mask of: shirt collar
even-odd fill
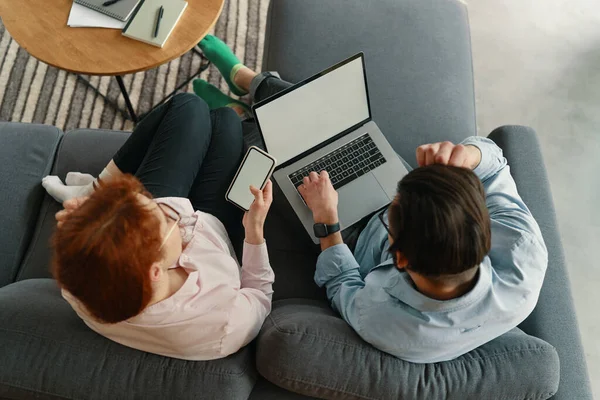
[[[176,299],[189,299],[193,295],[197,293],[198,287],[198,271],[191,271],[182,286],[171,296],[147,307],[139,314],[127,321],[133,322],[139,315],[150,315],[157,312],[160,312],[166,308],[170,308]]]
[[[464,295],[455,299],[443,301],[433,299],[424,295],[416,289],[408,273],[404,272],[398,272],[394,266],[393,276],[388,279],[387,283],[383,288],[391,296],[420,311],[429,312],[448,312],[457,309],[467,307],[480,299],[484,294],[488,292],[491,286],[491,268],[485,259],[480,266],[477,281],[473,289]]]

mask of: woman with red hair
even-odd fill
[[[243,156],[243,144],[240,118],[232,108],[209,109],[205,101],[192,94],[178,94],[169,102],[157,108],[136,126],[135,130],[97,179],[87,175],[69,173],[66,186],[56,177],[46,177],[43,182],[45,188],[58,200],[64,202],[65,209],[57,214],[58,226],[53,239],[54,256],[53,272],[65,298],[90,328],[102,335],[126,346],[166,356],[191,360],[206,360],[224,357],[237,351],[254,339],[271,308],[273,275],[263,237],[263,225],[272,200],[272,187],[269,181],[263,191],[251,187],[256,200],[246,214],[225,201],[225,194]],[[241,271],[233,247],[243,245]]]

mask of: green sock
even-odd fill
[[[227,83],[231,91],[239,97],[248,93],[239,87],[233,82],[233,78],[239,69],[244,66],[227,45],[218,38],[212,35],[206,35],[198,45],[204,54],[218,69]]]
[[[240,106],[247,112],[249,112],[249,107],[244,103],[234,99],[221,92],[218,88],[201,79],[195,79],[193,82],[193,88],[195,93],[206,102],[211,110],[224,107]]]

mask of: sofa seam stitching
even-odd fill
[[[3,381],[4,382],[0,382],[3,385],[29,391],[40,394],[45,394],[55,396],[64,399],[68,399],[72,400],[76,398],[74,397],[66,397],[50,391],[45,391],[45,390],[29,388],[27,387],[12,383]]]

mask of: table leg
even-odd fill
[[[131,118],[128,112],[121,109],[121,107],[118,102],[114,101],[103,94],[99,91],[98,87],[93,86],[87,79],[80,75],[76,74],[77,79],[86,86],[94,91],[95,93],[103,98],[105,102],[112,106],[117,112],[121,114],[123,118]]]
[[[122,76],[116,75],[118,76],[115,76],[120,89],[125,101],[128,110],[132,120],[136,125],[138,121],[138,118],[131,102],[123,81]]]
[[[210,66],[210,62],[202,56],[203,60],[207,60],[201,63],[199,70],[196,73],[189,77],[178,86],[170,93],[164,97],[161,101],[153,105],[151,109],[137,118],[141,120],[157,107],[165,103],[181,90],[188,86],[189,83],[195,79]]]
[[[91,85],[89,81],[79,74],[76,75],[79,80],[88,87],[104,98],[104,100],[122,114],[124,118],[129,118],[136,124],[141,120],[149,113],[158,106],[166,102],[179,91],[183,89],[210,66],[210,62],[197,48],[193,48],[193,52],[201,57],[202,61],[199,70],[194,74],[187,78],[169,94],[164,97],[161,101],[156,104],[147,112],[141,115],[137,115],[134,109],[124,84],[122,76],[115,76],[121,92],[124,98],[128,111],[128,113],[121,109],[117,102],[110,99],[103,94],[99,92],[98,88]]]

